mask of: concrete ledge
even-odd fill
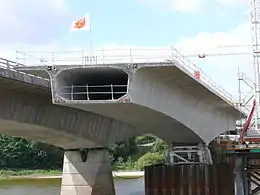
[[[43,78],[35,75],[22,72],[8,69],[2,68],[0,68],[0,77],[8,79],[11,79],[15,81],[19,81],[24,83],[36,85],[44,87],[50,88],[50,84],[49,79]]]

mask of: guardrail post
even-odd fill
[[[111,84],[110,88],[111,86],[111,99],[114,100],[114,94],[113,89],[113,85]]]
[[[8,69],[10,69],[10,65],[8,60],[6,60],[6,64]]]
[[[105,62],[104,49],[103,47],[102,49],[102,61],[103,65]]]
[[[86,90],[87,100],[89,100],[89,94],[88,83],[86,86]]]
[[[18,63],[18,51],[16,49],[16,66]]]
[[[71,87],[71,100],[73,100],[73,84]]]
[[[133,62],[132,59],[132,51],[131,47],[129,51],[130,53],[130,62],[132,63]]]
[[[53,51],[52,53],[52,63],[54,66],[54,57],[55,59],[54,55],[55,55]]]
[[[98,64],[98,58],[99,57],[95,56],[95,64]]]
[[[84,50],[82,48],[81,55],[82,61],[82,65],[85,65],[84,60]]]
[[[174,48],[173,45],[170,45],[170,56],[172,60],[174,56],[173,50],[174,52]]]

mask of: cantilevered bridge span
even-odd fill
[[[154,133],[168,142],[202,142],[209,143],[218,135],[229,129],[235,129],[235,121],[247,113],[246,111],[236,107],[236,102],[232,96],[208,77],[202,71],[183,56],[176,49],[172,48],[162,48],[155,50],[125,50],[113,51],[112,55],[110,50],[105,50],[95,51],[93,57],[85,56],[83,50],[79,53],[60,53],[32,54],[35,58],[30,61],[23,58],[23,60],[31,63],[30,66],[22,67],[18,67],[15,69],[51,80],[52,99],[54,104],[78,109],[102,115],[103,116],[115,119],[132,126],[142,133]],[[36,59],[41,56],[41,60]]]
[[[208,144],[216,137],[228,130],[235,129],[237,119],[246,116],[247,111],[237,107],[234,98],[221,88],[194,65],[183,57],[178,51],[172,48],[156,50],[141,52],[133,50],[126,51],[129,55],[123,54],[114,56],[106,55],[106,51],[96,51],[94,56],[86,56],[81,51],[80,56],[61,53],[51,53],[39,59],[35,54],[33,60],[27,60],[23,57],[24,63],[19,63],[1,59],[0,78],[0,86],[2,94],[0,98],[0,132],[23,137],[40,141],[68,149],[91,148],[105,148],[113,143],[125,140],[132,136],[147,133],[151,133],[163,139],[168,143],[204,143]],[[79,162],[79,153],[70,151],[65,153],[64,167],[67,172],[63,177],[62,192],[78,193],[81,188],[76,186],[88,186],[92,182],[89,194],[99,194],[95,189],[93,177],[97,178],[101,175],[106,176],[97,181],[101,186],[102,190],[113,191],[109,174],[101,173],[97,170],[103,169],[110,170],[109,166],[104,163],[108,157],[106,150],[94,150],[89,155],[100,162],[93,165],[93,161]],[[84,178],[78,179],[85,184],[75,183],[75,177],[86,174],[81,168],[84,164],[85,167],[96,167],[96,172],[91,173],[90,180]],[[72,171],[78,173],[72,177]]]

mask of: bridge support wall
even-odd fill
[[[90,149],[92,150],[80,151],[66,151],[64,155],[64,159],[62,179],[61,190],[61,195],[115,195],[115,191],[113,179],[111,166],[109,158],[109,153],[107,149]]]

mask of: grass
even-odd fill
[[[60,170],[16,170],[8,169],[6,170],[0,170],[0,177],[5,177],[18,176],[22,176],[39,175],[47,176],[50,175],[61,175],[62,171]]]

